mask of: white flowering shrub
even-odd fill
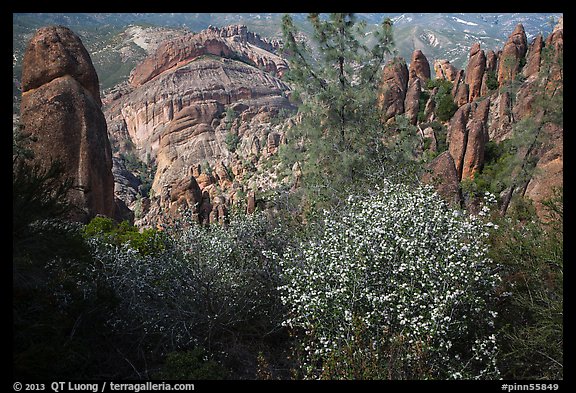
[[[318,236],[296,248],[287,248],[283,253],[274,255],[283,269],[282,301],[290,309],[284,324],[303,335],[303,350],[306,356],[304,370],[308,377],[320,377],[332,359],[342,360],[343,351],[351,352],[355,358],[375,358],[382,370],[376,373],[377,377],[430,378],[498,378],[495,356],[497,351],[493,325],[496,314],[493,310],[494,290],[499,278],[490,268],[485,241],[488,229],[481,219],[450,208],[429,186],[411,190],[407,186],[386,183],[374,195],[364,198],[350,197],[344,210],[339,213],[326,212],[323,226]]]

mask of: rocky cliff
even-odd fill
[[[122,152],[129,148],[141,160],[156,167],[151,193],[153,197],[151,212],[158,203],[157,213],[161,210],[160,205],[175,213],[178,206],[188,206],[201,222],[219,219],[231,205],[236,197],[246,192],[239,183],[252,161],[275,153],[283,133],[280,127],[271,121],[284,112],[294,110],[288,99],[289,87],[278,78],[287,67],[286,61],[268,50],[276,50],[277,45],[247,31],[246,26],[230,26],[220,29],[211,27],[197,34],[192,34],[169,41],[159,47],[156,52],[136,67],[132,73],[129,86],[108,100],[105,111],[111,135]],[[127,197],[134,187],[124,183],[116,189],[133,209],[135,201]]]
[[[32,147],[35,155],[35,159],[48,166],[52,160],[59,160],[64,164],[66,176],[74,179],[74,187],[69,193],[69,200],[77,209],[72,213],[71,219],[85,222],[98,213],[113,217],[115,209],[114,203],[111,149],[107,133],[106,121],[102,111],[98,78],[89,55],[79,37],[67,28],[58,25],[39,29],[29,42],[25,52],[22,73],[22,86],[21,123],[24,127],[24,132],[32,135],[36,139]]]

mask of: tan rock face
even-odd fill
[[[79,188],[70,191],[69,200],[79,208],[72,214],[71,219],[85,222],[97,214],[103,214],[113,218],[115,208],[111,150],[107,132],[106,120],[101,110],[98,80],[90,58],[78,37],[69,29],[62,27],[47,27],[39,30],[32,38],[27,48],[23,65],[23,90],[21,108],[21,121],[27,131],[38,139],[32,146],[36,160],[48,165],[51,160],[62,160],[66,171],[66,175],[74,179],[74,184]]]
[[[527,39],[524,28],[522,24],[518,24],[513,32],[509,37],[502,50],[498,63],[498,81],[500,86],[501,86],[514,79],[519,71],[520,61],[526,54],[528,46]]]
[[[458,70],[447,60],[443,59],[434,61],[434,67],[436,78],[445,79],[454,82],[457,77]]]
[[[541,151],[537,153],[540,158],[537,163],[535,174],[528,184],[524,195],[533,200],[538,215],[545,220],[547,211],[541,203],[553,196],[554,188],[563,188],[563,128],[555,124],[549,123],[543,130],[545,137],[546,143],[542,146]]]
[[[278,43],[264,40],[241,25],[220,28],[210,27],[198,34],[181,37],[161,45],[154,55],[145,60],[133,73],[131,86],[107,100],[106,116],[115,140],[129,139],[134,146],[134,150],[142,161],[155,163],[157,168],[152,187],[149,215],[138,220],[141,226],[157,225],[161,210],[177,214],[177,206],[192,208],[189,202],[198,198],[179,197],[174,201],[170,196],[170,190],[187,183],[190,175],[194,177],[202,194],[194,213],[199,223],[222,222],[231,204],[245,191],[245,187],[256,189],[260,186],[238,184],[261,159],[277,153],[279,146],[285,139],[280,125],[271,123],[281,111],[291,112],[295,109],[288,99],[289,88],[277,77],[288,63],[270,51],[278,49]]]
[[[475,173],[479,171],[484,163],[484,154],[485,146],[489,139],[488,127],[487,123],[490,107],[490,99],[488,98],[480,102],[469,103],[464,105],[458,109],[451,121],[448,133],[449,152],[453,157],[459,180],[473,179]]]
[[[482,81],[486,66],[486,57],[484,51],[480,49],[480,44],[476,43],[471,47],[468,65],[465,74],[465,81],[468,85],[469,89],[469,96],[468,101],[471,102],[480,97],[481,93]]]
[[[492,96],[491,107],[489,113],[488,127],[489,139],[496,142],[500,142],[509,137],[512,129],[512,119],[513,117],[511,97],[509,92],[506,91]]]
[[[458,109],[452,118],[450,122],[447,139],[449,147],[449,152],[453,159],[458,176],[459,181],[462,177],[463,163],[466,150],[468,135],[467,123],[471,108],[471,104],[465,104]]]
[[[435,118],[435,97],[438,91],[438,87],[436,87],[431,91],[430,96],[426,103],[424,111],[424,115],[425,121],[433,121]]]
[[[541,53],[544,46],[544,41],[541,34],[538,34],[531,44],[528,50],[527,59],[527,63],[523,73],[526,78],[530,77],[537,74],[539,72],[541,60]]]
[[[382,115],[383,121],[387,121],[397,115],[404,113],[404,102],[408,86],[409,73],[405,61],[401,58],[396,57],[388,62],[383,70],[382,83],[378,99],[378,104],[382,111]]]
[[[111,103],[106,109],[108,121],[119,136],[126,132],[136,146],[142,160],[147,160],[147,155],[157,162],[158,170],[152,188],[158,193],[164,184],[169,184],[183,177],[190,165],[207,162],[213,164],[230,154],[225,139],[228,131],[234,131],[242,137],[247,137],[245,125],[258,120],[259,113],[276,113],[282,109],[291,110],[292,106],[284,95],[288,88],[283,82],[267,73],[241,62],[220,58],[201,58],[180,67],[167,71]],[[233,123],[227,124],[226,109],[237,108],[239,112],[234,111]],[[251,119],[245,116],[246,112],[252,112]]]
[[[139,86],[168,70],[181,66],[203,55],[211,55],[219,57],[237,57],[268,72],[276,72],[280,74],[288,67],[285,60],[271,52],[279,47],[262,39],[258,35],[248,32],[246,26],[238,25],[220,29],[211,26],[197,34],[191,34],[168,41],[160,45],[154,54],[146,59],[134,69],[130,77],[130,83],[134,86]]]
[[[417,123],[417,119],[419,110],[419,100],[421,92],[421,83],[419,78],[415,76],[415,79],[411,79],[409,88],[406,94],[405,103],[404,101],[405,114],[411,124],[415,125]]]
[[[464,81],[464,70],[459,70],[453,83],[452,94],[453,95],[455,104],[459,107],[467,103],[469,98],[469,88],[468,84]]]
[[[427,165],[427,172],[423,175],[421,180],[426,184],[433,185],[439,194],[448,202],[455,206],[460,206],[461,200],[459,185],[459,178],[452,155],[447,150],[439,155]]]
[[[489,50],[486,54],[486,72],[495,72],[497,69],[497,65],[498,59],[497,55],[493,50]]]
[[[200,210],[200,205],[202,201],[202,192],[194,176],[193,176],[191,171],[190,174],[177,182],[175,182],[170,191],[170,202],[175,203],[177,208],[179,207],[191,210],[193,214],[198,214]]]
[[[421,50],[415,50],[412,55],[410,63],[409,72],[409,79],[413,79],[418,78],[424,83],[429,80],[431,75],[429,62]]]

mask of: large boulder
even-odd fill
[[[76,208],[69,219],[85,222],[97,214],[113,217],[115,210],[111,147],[108,138],[106,121],[101,109],[98,79],[90,58],[79,37],[68,28],[58,26],[39,29],[30,41],[24,56],[22,75],[23,90],[21,108],[21,121],[26,132],[35,137],[36,141],[32,147],[35,155],[35,159],[47,166],[55,159],[63,163],[66,175],[74,180],[74,187],[69,193],[68,198]]]
[[[404,102],[406,95],[408,85],[409,73],[406,63],[402,57],[395,57],[386,64],[383,71],[382,82],[378,101],[382,114],[383,121],[387,121],[397,115],[404,113]]]
[[[71,30],[62,26],[48,26],[38,30],[29,42],[24,55],[22,73],[22,91],[29,91],[37,88],[59,77],[67,75],[71,77],[90,93],[95,102],[100,106],[100,91],[98,77],[90,57],[80,38]]]
[[[445,151],[439,155],[426,166],[427,170],[421,179],[423,183],[432,185],[443,198],[454,206],[459,207],[461,202],[459,179],[453,158],[449,152]]]

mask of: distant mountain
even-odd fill
[[[37,28],[49,25],[63,25],[70,28],[79,35],[90,53],[99,76],[102,90],[106,90],[127,79],[131,70],[163,40],[181,35],[191,31],[197,32],[211,25],[220,27],[233,24],[245,24],[249,30],[269,38],[281,38],[281,14],[277,13],[73,13],[67,14],[45,13],[14,13],[13,18],[13,64],[14,98],[18,98],[22,56],[27,42]],[[420,49],[431,60],[445,58],[458,68],[465,68],[469,49],[474,42],[480,42],[483,49],[500,49],[517,23],[523,23],[529,41],[538,33],[549,34],[561,14],[539,13],[512,13],[508,14],[488,13],[477,14],[455,13],[361,13],[357,16],[367,22],[367,40],[370,41],[370,33],[386,16],[394,20],[394,35],[398,54],[409,61],[414,49]],[[294,21],[305,35],[311,32],[304,13],[293,14]]]

